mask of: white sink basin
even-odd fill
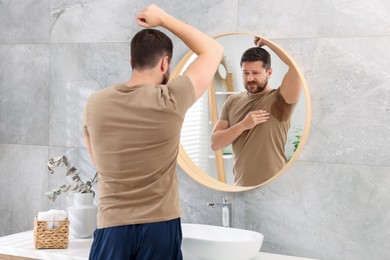
[[[183,238],[181,250],[182,250],[184,260],[249,260],[258,254],[262,244],[264,236],[260,233],[241,229],[228,228],[217,226],[197,224],[189,224],[183,223],[182,226]]]

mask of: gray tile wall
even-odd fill
[[[230,196],[234,205],[234,223],[236,227],[256,230],[266,235],[262,251],[323,259],[389,259],[390,223],[390,162],[388,152],[390,145],[390,19],[390,2],[378,0],[309,1],[301,0],[294,1],[206,0],[185,2],[157,0],[156,3],[175,16],[211,35],[235,31],[245,31],[264,35],[277,43],[291,54],[305,75],[312,96],[312,125],[308,140],[298,161],[278,179],[264,187],[244,193],[226,194],[202,187],[178,168],[184,222],[191,222],[221,225],[221,210],[208,208],[206,202],[219,200],[222,195]],[[61,196],[54,205],[48,205],[44,192],[64,182],[62,175],[49,176],[46,169],[46,159],[65,153],[89,176],[94,175],[94,169],[89,162],[80,130],[83,107],[89,94],[108,85],[125,80],[130,76],[128,43],[138,28],[134,21],[134,13],[153,1],[110,1],[106,0],[84,1],[43,0],[17,1],[6,0],[0,3],[0,236],[31,229],[35,213],[52,207],[63,208],[71,203],[71,195]],[[184,45],[175,38],[173,67],[188,50]]]

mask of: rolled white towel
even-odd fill
[[[54,222],[53,227],[56,228],[58,227],[60,222],[57,221],[61,221],[66,220],[67,216],[67,212],[63,210],[61,210],[51,209],[50,211],[49,209],[49,213],[53,214],[54,218],[53,217]]]
[[[46,212],[38,212],[38,216],[37,217],[38,221],[47,221],[47,227],[50,229],[56,228],[58,227],[60,222],[58,221],[62,221],[67,219],[67,212],[63,210],[60,210],[52,209]]]
[[[40,221],[47,221],[47,226],[49,229],[53,229],[54,225],[54,215],[52,213],[48,212],[38,212],[37,220]]]

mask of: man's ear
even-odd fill
[[[267,72],[267,76],[268,80],[272,75],[272,71],[273,72],[272,68],[269,68]]]
[[[169,57],[167,56],[165,56],[161,58],[160,67],[162,73],[165,74],[169,69]]]

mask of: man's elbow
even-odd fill
[[[219,63],[222,59],[223,54],[224,50],[224,47],[219,43],[215,41],[214,40],[214,44],[209,46],[208,47],[208,52],[211,57],[215,58],[218,62]]]
[[[212,151],[216,151],[220,149],[221,149],[215,140],[215,138],[211,138],[211,147]]]
[[[224,50],[224,48],[221,44],[217,43],[216,52],[222,61],[222,57]]]

